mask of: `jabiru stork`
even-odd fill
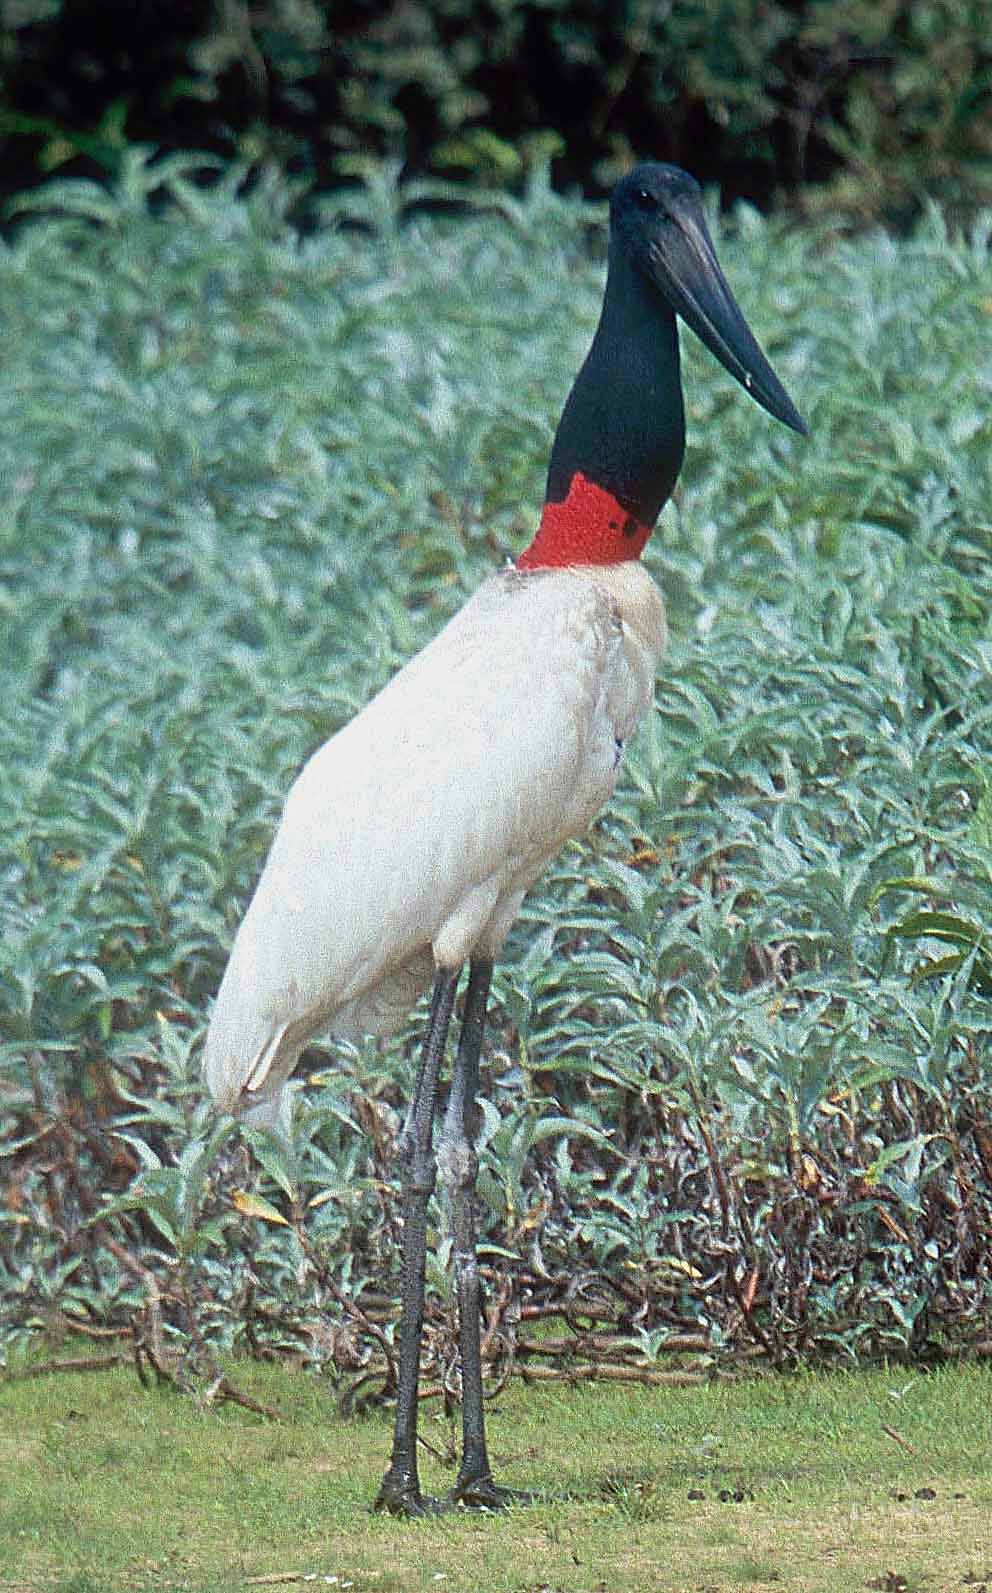
[[[259,883],[238,931],[213,1011],[205,1051],[205,1081],[222,1109],[272,1113],[307,1041],[322,1030],[345,1039],[391,1032],[433,979],[431,1010],[402,1138],[403,1245],[398,1394],[391,1459],[375,1507],[416,1516],[452,1503],[494,1508],[520,1497],[492,1477],[485,1439],[480,1344],[480,1294],[472,1200],[477,1170],[474,1130],[480,1052],[493,963],[529,887],[568,838],[583,833],[614,790],[625,745],[652,700],[656,666],[666,639],[662,596],[639,558],[680,471],[685,442],[677,315],[767,412],[802,435],[806,425],[754,339],[716,258],[696,181],[675,166],[646,162],[629,171],[611,195],[607,280],[601,318],[556,430],[540,527],[515,563],[491,575],[437,636],[309,760],[292,787]],[[417,1474],[416,1429],[428,1203],[439,1164],[450,1194],[462,1369],[463,1447],[457,1479],[443,1502],[424,1498]],[[436,1157],[433,1136],[441,1066],[461,970],[470,964],[459,1042]]]

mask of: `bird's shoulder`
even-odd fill
[[[663,640],[663,611],[657,588],[640,566],[637,573],[617,577],[613,572],[585,567],[520,571],[511,566],[487,579],[437,636],[396,678],[413,687],[428,673],[437,672],[452,681],[464,673],[482,673],[495,690],[503,690],[512,678],[580,685],[584,676],[600,676],[623,653],[628,632],[634,632],[656,659]]]
[[[322,806],[331,788],[342,798],[374,778],[388,782],[398,802],[417,801],[416,790],[431,791],[453,765],[494,769],[508,759],[519,778],[540,779],[543,770],[579,756],[589,735],[607,731],[623,741],[650,701],[659,644],[657,617],[646,623],[640,609],[654,611],[648,593],[662,614],[660,598],[648,575],[619,578],[580,569],[519,572],[511,567],[487,579],[430,643],[417,653],[348,724],[315,753],[295,786],[290,803],[298,808],[312,798]]]

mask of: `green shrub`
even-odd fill
[[[312,1325],[342,1297],[379,1300],[396,1275],[398,1214],[390,1170],[422,1013],[388,1047],[310,1048],[293,1146],[264,1147],[255,1174],[232,1136],[212,1136],[196,1073],[208,1005],[290,781],[304,759],[416,649],[534,526],[554,422],[600,304],[602,212],[560,199],[537,178],[519,202],[496,196],[471,217],[401,220],[403,197],[385,173],[328,205],[327,224],[301,242],[285,220],[294,195],[275,185],[242,198],[238,170],[204,194],[181,162],[155,168],[132,152],[116,189],[56,184],[0,257],[0,468],[7,485],[0,572],[5,644],[0,780],[3,832],[0,1046],[0,1301],[10,1337],[61,1318],[119,1325],[135,1313],[153,1276],[175,1335],[200,1311],[209,1339],[297,1347],[317,1361],[346,1351]],[[567,847],[527,903],[496,978],[480,1179],[489,1273],[502,1302],[614,1303],[655,1348],[678,1328],[722,1353],[755,1341],[770,1355],[936,1352],[989,1334],[992,1114],[985,930],[992,920],[987,788],[992,742],[987,222],[957,239],[934,213],[902,243],[877,235],[840,243],[768,223],[743,208],[718,235],[729,278],[812,424],[808,443],[775,428],[686,337],[689,452],[680,488],[646,554],[667,595],[673,634],[652,717],[628,755],[621,790],[588,839]],[[920,938],[928,908],[972,929],[969,943]],[[166,180],[170,208],[150,217],[147,189]],[[432,1311],[443,1326],[445,1290],[436,1272]]]
[[[635,155],[676,160],[727,191],[767,203],[784,194],[861,221],[882,217],[905,225],[927,194],[963,214],[992,199],[992,53],[985,0],[729,0],[610,6],[599,0],[353,0],[330,8],[301,0],[163,10],[141,6],[116,8],[113,53],[100,53],[85,7],[62,0],[24,0],[13,12],[3,44],[3,124],[10,143],[8,188],[37,160],[46,171],[75,159],[74,172],[115,170],[129,139],[169,150],[196,148],[276,163],[324,186],[340,184],[352,156],[400,159],[410,175],[442,174],[516,185],[537,141],[555,139],[557,182],[600,192]]]

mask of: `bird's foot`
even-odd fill
[[[489,1473],[481,1477],[473,1476],[460,1477],[441,1503],[444,1508],[464,1508],[493,1511],[497,1511],[529,1505],[535,1502],[536,1495],[526,1490],[515,1489],[497,1484]]]
[[[401,1518],[414,1519],[437,1515],[444,1507],[442,1502],[430,1496],[422,1496],[417,1479],[404,1472],[394,1472],[391,1468],[384,1476],[373,1505],[373,1511],[377,1513],[385,1512]]]

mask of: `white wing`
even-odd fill
[[[234,945],[215,1008],[207,1043],[205,1073],[213,1096],[227,1108],[274,1097],[309,1037],[324,1027],[340,1034],[387,1031],[403,1017],[437,964],[455,967],[474,950],[497,951],[527,887],[568,836],[582,832],[613,790],[620,748],[648,702],[663,631],[660,597],[640,565],[630,577],[650,615],[642,633],[623,622],[613,581],[591,571],[505,572],[489,580],[437,637],[400,672],[370,704],[310,759],[292,789],[260,881]]]

